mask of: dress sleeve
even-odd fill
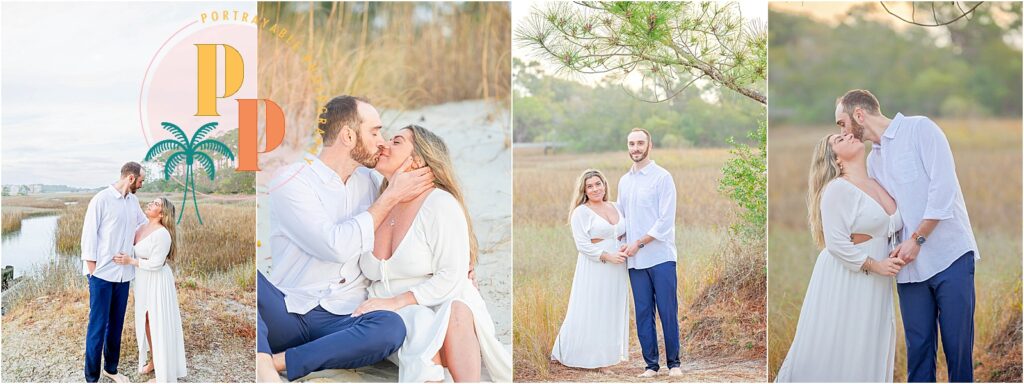
[[[864,249],[854,244],[851,239],[853,222],[856,215],[856,209],[854,203],[854,197],[849,189],[836,184],[837,180],[826,186],[821,199],[821,216],[826,250],[845,267],[852,271],[859,272],[868,255]]]
[[[157,271],[161,269],[164,265],[169,252],[172,240],[167,230],[158,230],[150,236],[154,236],[153,241],[150,246],[150,257],[147,259],[138,259],[138,268],[145,270]]]
[[[594,262],[601,262],[600,257],[604,251],[599,247],[591,242],[590,226],[593,213],[580,205],[574,210],[570,221],[574,242],[579,253],[585,256],[590,260]]]
[[[460,291],[462,284],[468,283],[468,277],[470,257],[470,250],[467,220],[460,205],[451,195],[444,193],[443,197],[430,196],[421,209],[425,215],[422,230],[431,253],[433,274],[428,280],[409,288],[418,304],[428,306],[440,304],[455,297]],[[434,191],[435,195],[443,191]]]

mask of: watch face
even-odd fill
[[[919,245],[923,245],[925,242],[926,238],[922,236],[920,236],[916,238],[916,243]]]

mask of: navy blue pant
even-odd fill
[[[405,339],[406,329],[401,318],[397,313],[389,311],[374,311],[357,317],[333,314],[318,306],[306,314],[289,313],[286,307],[284,294],[270,283],[261,273],[257,273],[258,329],[257,352],[271,354],[284,352],[288,380],[293,381],[316,371],[327,369],[346,369],[362,367],[382,361],[397,350]]]
[[[89,289],[89,317],[86,337],[84,374],[87,382],[98,382],[100,375],[101,352],[105,363],[103,368],[107,373],[116,374],[120,356],[121,338],[130,287],[130,282],[111,282],[89,275],[88,279]]]
[[[678,312],[676,262],[665,262],[646,269],[628,269],[634,300],[637,332],[647,370],[659,371],[659,360],[658,341],[655,323],[655,310],[660,318],[664,334],[667,366],[671,369],[680,366],[679,352],[680,348],[680,335],[677,314]]]
[[[975,297],[974,278],[975,264],[973,251],[963,255],[945,270],[923,282],[898,284],[899,299],[904,327],[907,348],[908,382],[936,382],[937,335],[941,332],[941,339],[946,358],[949,382],[973,382],[972,349],[973,351]]]

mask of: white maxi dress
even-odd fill
[[[147,364],[147,352],[152,352],[156,382],[174,382],[187,375],[182,325],[173,272],[166,262],[172,239],[166,228],[161,227],[134,245],[134,252],[139,262],[134,283],[135,307],[135,324],[139,355],[139,368]],[[146,316],[148,312],[153,349],[149,351],[145,329]]]
[[[628,328],[629,310],[628,306],[629,284],[626,264],[601,263],[600,256],[605,252],[613,254],[618,252],[620,243],[617,238],[625,233],[625,222],[616,203],[619,220],[614,225],[583,204],[574,209],[570,221],[574,242],[579,251],[566,315],[551,351],[551,359],[557,361],[566,366],[591,369],[611,366],[628,360]],[[601,239],[600,243],[592,243],[591,239]]]
[[[896,336],[893,292],[894,278],[860,271],[866,258],[881,260],[887,258],[892,245],[891,237],[902,228],[902,220],[898,209],[889,216],[880,204],[846,179],[839,178],[829,183],[823,190],[820,207],[826,247],[818,255],[803,302],[794,339],[776,378],[776,382],[893,382]],[[851,234],[870,234],[871,240],[858,244],[853,244]]]
[[[484,369],[494,382],[512,382],[511,354],[496,337],[495,325],[487,309],[484,299],[468,277],[470,257],[468,225],[460,203],[449,193],[440,189],[433,189],[425,200],[416,214],[410,228],[389,259],[381,261],[369,252],[360,255],[360,269],[371,282],[369,289],[369,298],[388,298],[408,292],[412,293],[418,304],[406,306],[396,311],[403,320],[407,330],[405,342],[396,353],[388,358],[399,366],[399,382],[446,381],[445,368],[432,362],[444,342],[453,302],[462,302],[472,311]]]

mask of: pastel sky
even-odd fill
[[[2,31],[2,69],[0,73],[2,100],[0,111],[2,166],[0,184],[62,184],[84,187],[99,187],[117,180],[120,165],[128,161],[140,161],[148,148],[140,129],[138,106],[140,88],[149,62],[165,40],[185,25],[199,18],[202,13],[218,10],[240,10],[255,13],[256,2],[216,3],[161,2],[145,3],[3,3],[0,27]]]

